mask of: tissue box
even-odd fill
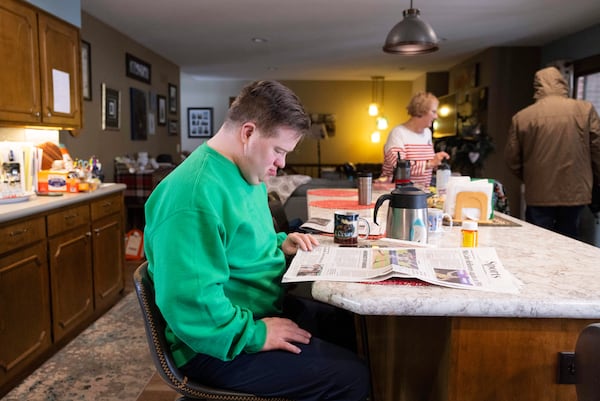
[[[42,170],[38,172],[38,192],[59,192],[78,193],[78,180],[74,178],[69,177],[69,172],[61,170]]]

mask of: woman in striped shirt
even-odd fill
[[[435,153],[432,140],[432,133],[430,128],[437,117],[437,112],[439,101],[434,95],[428,92],[421,92],[414,95],[407,106],[407,110],[410,117],[408,121],[393,128],[389,134],[384,149],[384,161],[382,169],[381,179],[388,183],[393,179],[394,171],[399,153],[401,158],[410,161],[411,166],[410,173],[412,182],[416,185],[426,189],[430,186],[433,169],[440,165],[444,159],[449,159],[448,153],[444,152]]]

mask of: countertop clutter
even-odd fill
[[[100,160],[94,156],[84,160],[72,158],[67,149],[52,142],[45,142],[37,145],[30,142],[11,142],[0,142],[0,204],[16,203],[28,201],[35,194],[56,195],[56,193],[73,193],[95,191],[100,185],[104,177]]]

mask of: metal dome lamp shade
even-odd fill
[[[420,11],[412,7],[412,0],[410,3],[410,8],[403,11],[403,20],[396,24],[388,34],[383,49],[384,52],[403,55],[414,55],[425,54],[437,51],[439,49],[437,36],[431,26],[420,18]]]

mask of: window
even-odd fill
[[[577,99],[589,100],[599,112],[600,110],[600,55],[590,57],[574,62],[574,78],[575,83],[574,94],[573,96]]]

